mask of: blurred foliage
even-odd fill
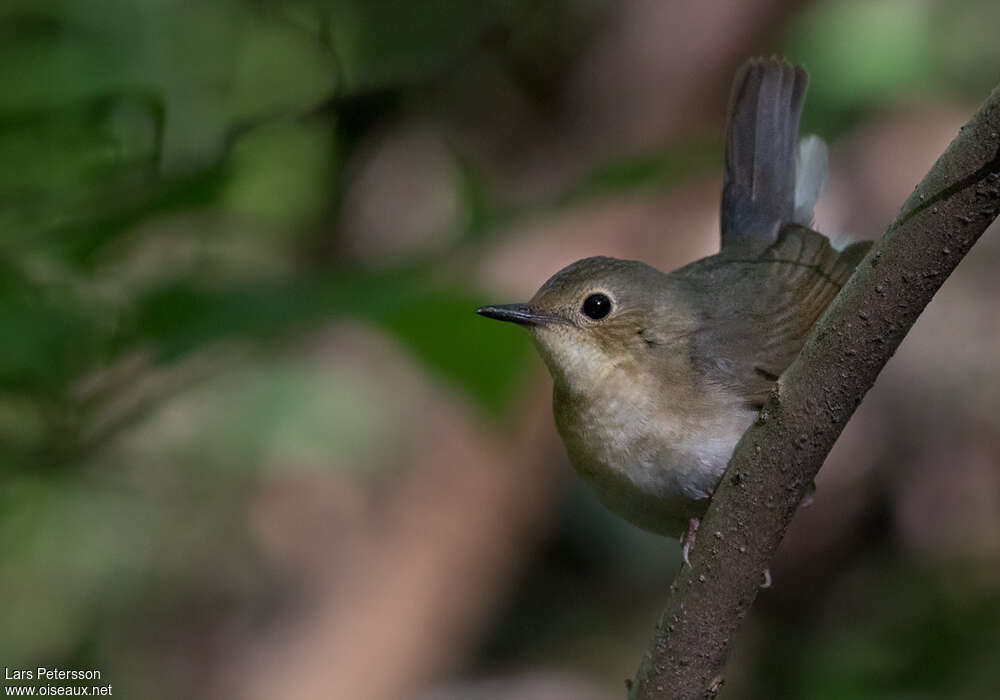
[[[8,340],[0,348],[4,400],[19,405],[3,425],[9,467],[22,462],[58,433],[65,460],[74,459],[71,436],[57,430],[84,421],[73,401],[73,383],[142,349],[167,362],[228,337],[272,339],[339,316],[364,317],[382,324],[429,364],[495,410],[502,404],[505,379],[524,360],[523,343],[490,326],[472,328],[465,312],[476,305],[471,291],[429,281],[433,260],[420,269],[386,270],[374,278],[329,250],[326,265],[308,265],[303,258],[315,238],[334,234],[328,215],[349,156],[364,133],[383,118],[384,104],[352,114],[352,96],[378,89],[399,92],[429,79],[476,44],[484,32],[506,28],[517,12],[509,3],[470,4],[444,0],[420,3],[287,3],[105,2],[99,11],[68,2],[8,3],[2,15],[4,71],[0,77],[0,179],[1,321]],[[471,349],[497,370],[487,376],[470,366]],[[46,427],[27,432],[26,425],[41,420]]]
[[[832,137],[858,121],[865,113],[914,95],[953,93],[977,104],[994,86],[1000,51],[990,28],[1000,17],[1000,6],[990,0],[963,0],[955,3],[915,2],[908,0],[845,0],[813,3],[783,29],[783,53],[806,66],[810,73],[809,95],[803,120],[807,129]]]
[[[886,552],[850,573],[841,589],[833,592],[831,609],[814,611],[815,619],[785,620],[785,626],[775,629],[770,654],[760,660],[753,698],[806,697],[821,700],[861,700],[917,698],[945,698],[961,700],[983,697],[983,690],[994,686],[992,670],[1000,660],[1000,608],[995,587],[980,578],[975,566],[960,563],[945,573],[931,568],[917,573]],[[971,577],[959,584],[954,576],[958,570]],[[814,632],[804,636],[803,626]],[[848,614],[831,612],[833,607]]]
[[[462,390],[486,412],[499,417],[528,355],[526,339],[476,319],[472,311],[483,299],[435,257],[371,270],[357,263],[339,239],[337,213],[352,156],[365,138],[489,40],[491,50],[519,61],[518,34],[525,16],[534,18],[525,31],[541,30],[531,2],[413,2],[103,1],[96,4],[35,0],[7,3],[0,10],[0,235],[0,513],[0,594],[5,633],[0,634],[0,653],[10,666],[85,658],[94,664],[92,641],[125,633],[136,610],[154,616],[201,596],[240,597],[254,555],[234,522],[255,471],[278,451],[295,458],[316,444],[321,454],[353,449],[351,441],[386,439],[360,429],[368,399],[349,377],[326,378],[292,366],[293,356],[262,365],[334,320],[360,320],[377,325],[441,380]],[[142,427],[169,419],[170,402],[193,383],[204,385],[200,425],[167,439]],[[198,362],[229,356],[229,382],[198,373]],[[130,678],[116,663],[121,686],[148,697],[142,678]]]

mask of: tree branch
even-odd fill
[[[755,597],[763,576],[798,506],[841,431],[923,309],[956,266],[1000,212],[1000,96],[998,86],[948,147],[903,206],[900,214],[863,261],[812,332],[799,356],[781,377],[767,405],[739,442],[702,523],[689,567],[683,567],[671,587],[667,602],[629,692],[631,700],[690,700],[714,697],[722,683],[722,672],[730,645]]]

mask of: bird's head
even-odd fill
[[[614,369],[641,371],[651,348],[661,343],[663,308],[662,296],[657,293],[665,282],[666,276],[644,263],[605,257],[591,257],[575,262],[553,275],[527,303],[486,306],[476,310],[480,315],[521,325],[531,331],[540,352],[557,384],[582,391]]]

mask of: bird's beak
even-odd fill
[[[537,313],[529,304],[514,304],[494,305],[482,307],[476,310],[477,314],[496,320],[511,322],[525,326],[535,326],[558,320],[554,317]]]

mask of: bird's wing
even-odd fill
[[[791,225],[784,228],[776,241],[759,255],[746,258],[724,252],[688,265],[674,273],[690,285],[699,318],[698,328],[689,339],[696,369],[706,380],[721,385],[748,405],[761,406],[775,381],[797,355],[814,324],[833,299],[870,246],[870,242],[857,243],[840,252],[832,248],[825,236],[801,226]]]

